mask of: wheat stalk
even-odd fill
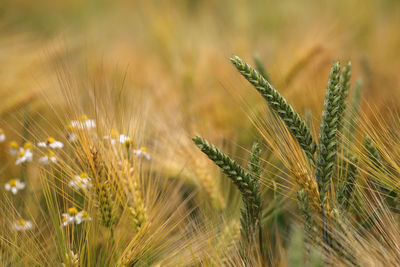
[[[254,142],[252,146],[251,153],[250,151],[247,167],[247,169],[249,172],[253,177],[257,182],[257,180],[261,175],[262,173],[260,156],[262,151],[258,143],[256,142]]]
[[[261,59],[257,54],[254,54],[253,57],[254,62],[256,69],[260,75],[266,79],[267,81],[271,83],[271,80]]]
[[[350,145],[354,142],[354,137],[357,126],[359,110],[360,110],[361,98],[362,84],[362,80],[358,79],[354,86],[351,102],[351,105],[349,113],[349,118],[345,121],[347,122],[346,129],[346,137]]]
[[[314,161],[314,155],[316,148],[316,146],[313,140],[311,133],[306,124],[301,118],[299,114],[295,112],[293,108],[266,79],[255,70],[237,56],[232,56],[231,61],[238,70],[257,90],[264,98],[268,104],[280,117],[298,142],[300,146],[305,152],[310,160]]]
[[[313,228],[315,225],[314,219],[313,218],[312,211],[308,198],[306,190],[303,188],[297,192],[298,206],[302,216],[306,233],[312,233]]]
[[[258,181],[249,174],[238,164],[228,156],[219,150],[215,145],[211,144],[205,139],[198,137],[194,137],[193,140],[200,150],[204,153],[218,166],[222,169],[223,173],[227,175],[234,183],[238,188],[241,193],[243,201],[245,205],[245,210],[242,210],[242,217],[241,221],[242,225],[242,235],[245,240],[248,241],[252,240],[255,232],[255,226],[259,223],[262,206],[258,185]]]
[[[340,108],[341,90],[341,86],[339,83],[340,66],[338,62],[335,62],[332,67],[326,94],[320,129],[319,138],[318,149],[316,161],[316,176],[321,202],[324,202],[325,194],[328,190],[330,185],[330,180],[333,174],[333,168],[336,160],[337,132],[337,128],[339,116],[338,112]]]
[[[349,158],[348,162],[345,162],[343,180],[341,180],[338,186],[337,198],[338,202],[344,210],[348,210],[353,194],[356,178],[358,173],[357,172],[357,164],[358,160],[357,157],[349,153],[348,158]]]
[[[133,182],[134,192],[133,192],[135,204],[133,207],[128,207],[129,214],[131,219],[133,223],[134,230],[135,232],[139,232],[147,220],[147,211],[145,206],[144,203],[141,192],[139,190],[138,186],[136,182]]]
[[[340,77],[341,91],[340,96],[340,101],[339,103],[340,107],[338,113],[338,133],[340,132],[343,126],[343,120],[346,108],[346,100],[348,96],[349,92],[351,75],[351,62],[348,62],[344,68],[343,66],[342,72]]]
[[[98,151],[94,148],[91,149],[93,168],[93,177],[96,177],[95,186],[95,194],[102,224],[106,227],[110,229],[113,234],[112,227],[117,221],[117,217],[114,215],[113,206],[114,208],[113,202],[111,196],[111,190],[109,182],[107,179],[107,171],[104,164],[100,158]]]

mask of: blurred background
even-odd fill
[[[227,138],[234,137],[244,146],[253,141],[251,124],[242,110],[265,103],[231,65],[228,58],[234,53],[253,65],[253,55],[257,53],[265,65],[273,85],[303,114],[306,107],[310,109],[315,120],[320,118],[330,65],[335,60],[346,61],[351,60],[353,64],[353,82],[360,76],[364,82],[363,99],[378,109],[399,109],[396,99],[400,91],[400,48],[400,2],[395,0],[277,1],[178,0],[174,1],[118,1],[98,0],[94,1],[2,0],[0,4],[0,97],[1,101],[0,116],[12,125],[13,116],[28,104],[30,109],[46,113],[50,102],[54,108],[57,103],[63,101],[56,88],[74,88],[83,95],[78,100],[84,112],[88,99],[84,92],[89,88],[112,88],[122,90],[140,102],[144,100],[152,113],[158,114],[163,122],[203,133],[212,127],[214,134]]]

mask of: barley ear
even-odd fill
[[[111,234],[113,232],[112,226],[118,222],[118,217],[114,213],[114,202],[111,195],[111,187],[109,182],[107,178],[108,175],[107,170],[96,149],[92,148],[91,150],[93,165],[93,176],[95,179],[95,195],[100,216],[101,222],[103,225],[111,230]]]
[[[260,194],[258,186],[258,181],[256,180],[249,174],[238,164],[228,156],[219,150],[215,145],[211,144],[206,140],[199,137],[194,137],[193,140],[199,149],[205,154],[218,166],[222,169],[223,173],[229,177],[238,188],[241,193],[245,208],[242,212],[242,216],[241,220],[242,226],[242,237],[246,242],[254,240],[254,237],[256,226],[259,222],[262,207]]]
[[[236,68],[255,88],[264,98],[268,104],[270,108],[275,111],[283,121],[297,141],[302,149],[303,149],[310,160],[314,161],[314,155],[316,147],[315,143],[313,141],[311,133],[305,122],[301,118],[299,114],[295,112],[293,108],[266,79],[255,70],[237,56],[232,56],[231,61]]]
[[[338,62],[335,62],[332,67],[328,84],[324,105],[324,109],[322,115],[322,119],[320,128],[318,148],[316,162],[316,178],[320,195],[321,202],[324,202],[325,198],[325,194],[328,190],[330,185],[330,180],[333,174],[333,168],[336,162],[337,146],[337,137],[338,113],[340,107],[339,105],[341,97],[341,86],[339,83],[340,66]]]

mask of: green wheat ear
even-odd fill
[[[258,182],[256,179],[261,176],[262,173],[260,155],[261,157],[261,149],[258,143],[256,142],[254,142],[252,146],[251,153],[250,151],[247,167],[247,169],[250,174],[255,180],[258,184]]]
[[[355,84],[350,105],[350,110],[349,110],[346,128],[346,137],[348,141],[349,144],[352,144],[354,141],[355,132],[357,127],[358,118],[361,102],[361,95],[363,83],[361,79],[358,79]]]
[[[340,77],[341,90],[340,95],[340,99],[339,103],[340,107],[338,113],[338,132],[340,132],[343,126],[343,119],[345,114],[346,106],[346,98],[348,97],[350,85],[351,73],[351,62],[348,62],[345,67],[343,67],[341,76]]]
[[[353,193],[355,185],[356,178],[358,174],[357,169],[357,164],[358,160],[357,157],[349,153],[348,158],[349,161],[345,163],[343,168],[344,170],[343,180],[341,180],[338,186],[337,200],[340,205],[344,210],[348,210],[351,201],[353,196]]]
[[[337,129],[338,125],[341,96],[341,84],[339,84],[340,66],[338,62],[335,62],[332,67],[326,93],[319,136],[318,151],[316,161],[316,178],[322,203],[324,201],[325,195],[329,188],[331,178],[333,174],[333,169],[336,160],[337,138]]]
[[[271,80],[261,59],[257,54],[254,54],[253,57],[254,62],[256,69],[259,73],[261,75],[269,82],[271,83]]]
[[[198,137],[194,137],[193,140],[200,150],[205,154],[218,166],[222,169],[223,173],[227,175],[234,183],[238,188],[241,193],[243,201],[245,205],[245,210],[242,210],[242,217],[241,221],[242,227],[242,237],[247,241],[254,240],[254,236],[256,227],[259,223],[262,206],[258,182],[237,163],[228,156],[219,150],[215,145],[211,144],[205,139]]]
[[[312,233],[312,230],[315,225],[314,219],[313,219],[311,206],[310,206],[307,194],[304,188],[302,189],[301,189],[297,192],[298,206],[302,216],[304,224],[304,229],[306,233]]]
[[[292,107],[266,79],[255,70],[237,56],[232,56],[231,61],[237,69],[257,90],[264,98],[268,104],[280,117],[293,135],[297,140],[300,146],[311,160],[314,161],[314,154],[316,149],[316,145],[313,141],[311,133],[305,122],[301,118],[300,116]]]
[[[374,168],[381,171],[382,173],[386,174],[386,171],[382,163],[382,161],[379,152],[371,138],[369,136],[365,136],[364,143],[369,158]],[[389,206],[393,209],[397,206],[397,204],[394,200],[397,196],[397,194],[395,190],[391,190],[385,185],[378,181],[377,182],[378,188],[380,192],[385,198],[385,200]]]

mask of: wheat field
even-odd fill
[[[150,0],[79,0],[61,1],[39,0],[2,0],[0,4],[0,204],[0,266],[321,266],[400,266],[400,103],[400,74],[400,2],[395,0],[277,1],[178,0],[174,1]]]

